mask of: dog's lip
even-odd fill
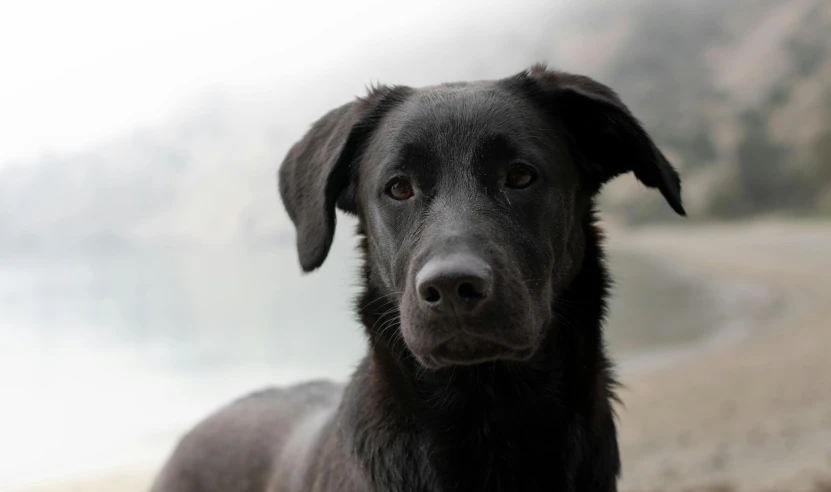
[[[480,336],[463,333],[452,337],[436,346],[431,352],[431,357],[439,366],[454,365],[472,365],[499,360],[525,360],[529,358],[533,351],[531,347],[513,347],[504,343]]]

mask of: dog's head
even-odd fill
[[[366,239],[369,287],[401,316],[395,327],[418,362],[428,368],[474,364],[492,360],[524,360],[532,356],[552,323],[552,302],[577,276],[584,254],[583,223],[601,186],[615,176],[631,171],[644,185],[658,189],[676,212],[683,215],[678,174],[611,89],[586,77],[551,71],[539,66],[510,78],[494,81],[448,84],[418,89],[398,86],[373,88],[368,96],[329,112],[290,150],[280,170],[280,189],[284,204],[297,229],[297,245],[302,268],[309,272],[322,264],[333,240],[336,207],[358,216]]]

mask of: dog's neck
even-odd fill
[[[373,329],[394,322],[394,312],[381,316],[361,312],[363,322],[370,332],[371,350],[348,389],[341,419],[345,442],[376,490],[517,490],[614,491],[619,465],[611,401],[614,397],[608,361],[603,352],[600,323],[605,309],[607,277],[601,254],[599,233],[590,218],[584,225],[587,249],[580,272],[569,287],[554,300],[555,321],[536,356],[527,362],[499,362],[429,371],[420,367],[397,336],[381,336]],[[370,289],[361,300],[362,306],[379,296]]]

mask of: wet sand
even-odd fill
[[[664,350],[645,357],[622,358],[621,379],[625,386],[619,393],[625,405],[618,410],[624,473],[621,488],[625,491],[737,491],[831,491],[831,257],[831,223],[784,224],[778,221],[752,224],[663,227],[630,232],[611,231],[609,236],[614,250],[643,254],[733,294],[723,296],[731,315],[729,325],[688,346]],[[156,470],[125,472],[53,487],[28,488],[26,492],[146,492]]]

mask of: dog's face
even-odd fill
[[[450,84],[417,90],[401,87],[376,89],[367,98],[330,112],[291,150],[281,170],[281,191],[287,209],[298,229],[298,246],[303,267],[309,271],[323,262],[334,231],[334,203],[359,216],[366,239],[370,288],[400,312],[400,322],[394,325],[418,362],[429,369],[497,360],[525,360],[533,355],[548,330],[557,329],[552,320],[552,303],[577,275],[582,261],[584,243],[582,224],[602,183],[630,169],[645,184],[659,188],[673,207],[682,214],[679,177],[612,91],[589,79],[535,69],[501,81]]]
[[[399,293],[402,337],[419,362],[428,367],[482,362],[496,358],[525,359],[533,353],[545,327],[550,325],[552,295],[567,284],[580,260],[581,229],[576,226],[588,200],[578,194],[579,175],[565,148],[554,139],[544,115],[529,102],[503,88],[483,84],[432,87],[413,94],[388,112],[367,144],[364,159],[358,170],[358,205],[367,238],[369,261],[383,294]]]

